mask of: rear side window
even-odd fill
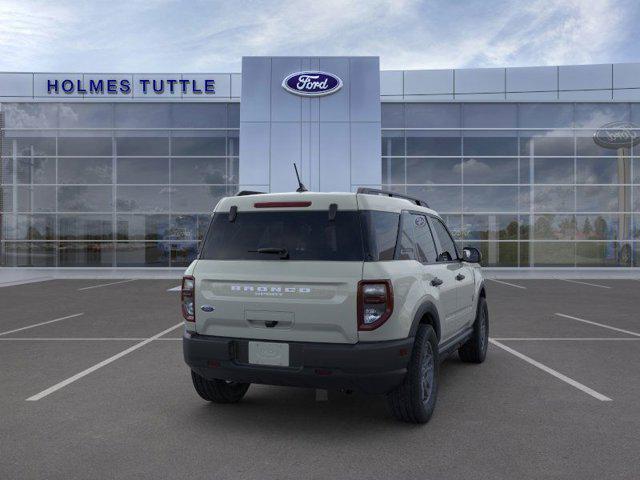
[[[358,211],[338,211],[334,221],[329,221],[327,211],[280,211],[276,212],[238,212],[234,222],[230,222],[227,212],[214,214],[199,258],[207,260],[281,260],[283,255],[256,251],[260,249],[277,249],[287,251],[289,260],[363,261],[364,253],[362,233]]]
[[[442,262],[457,260],[458,256],[455,243],[442,222],[436,218],[431,218],[431,222],[435,236],[438,238],[439,246],[437,261]]]
[[[368,261],[382,261],[393,260],[398,232],[398,224],[400,215],[397,213],[378,211],[361,211],[361,219]]]
[[[407,212],[402,215],[402,224],[399,241],[399,245],[397,257],[400,260],[416,260],[422,263],[434,263],[437,255],[436,248],[426,216]]]

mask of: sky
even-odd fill
[[[380,57],[381,69],[422,69],[634,62],[640,61],[640,2],[636,0],[533,0],[521,1],[463,0],[435,1],[401,0],[300,0],[278,1],[252,0],[170,1],[166,0],[54,1],[0,0],[0,71],[131,72],[240,72],[242,55],[375,55]]]

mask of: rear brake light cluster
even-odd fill
[[[381,326],[391,315],[393,311],[393,292],[390,280],[368,280],[359,282],[358,287],[358,330],[373,330]]]
[[[184,276],[182,280],[181,299],[181,304],[182,314],[185,320],[193,322],[195,321],[195,278],[192,276]]]

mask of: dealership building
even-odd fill
[[[194,258],[217,200],[243,189],[274,192],[294,191],[297,184],[292,164],[296,161],[304,183],[314,191],[353,191],[362,186],[392,190],[421,198],[441,214],[461,244],[479,247],[486,266],[528,269],[544,267],[640,268],[640,76],[640,64],[617,64],[471,69],[380,71],[378,57],[243,57],[241,73],[0,73],[0,267],[184,267]]]

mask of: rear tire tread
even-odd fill
[[[205,400],[215,403],[219,403],[226,404],[239,402],[244,396],[250,385],[249,383],[227,383],[226,381],[217,379],[208,380],[195,372],[191,371],[192,381],[195,389],[199,396]]]

